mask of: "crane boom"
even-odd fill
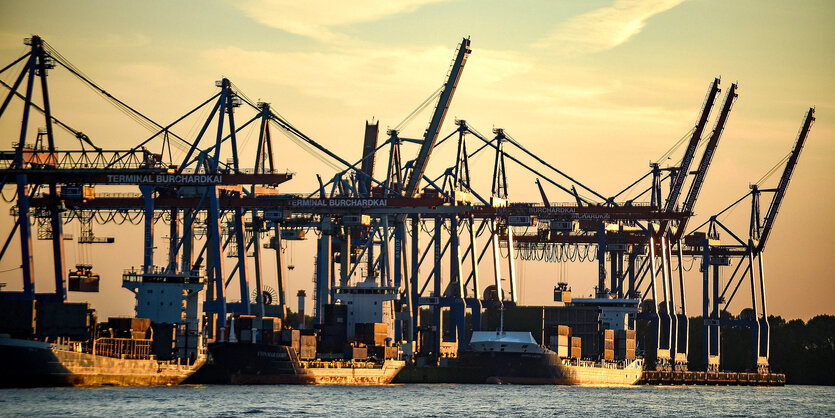
[[[808,134],[815,119],[814,115],[815,109],[811,107],[807,113],[801,129],[792,151],[785,167],[775,194],[768,209],[756,248],[756,253],[760,253],[764,248],[790,181]]]
[[[728,116],[735,100],[738,96],[737,88],[737,84],[733,83],[727,93],[725,99],[724,103],[704,152],[696,173],[684,202],[682,209],[685,212],[692,212],[698,195],[706,177],[707,172],[727,121]],[[675,242],[684,234],[687,222],[690,217],[685,217],[678,225],[674,239]]]
[[[451,67],[428,128],[425,132],[423,141],[409,178],[405,191],[406,197],[411,197],[415,195],[428,164],[430,154],[436,142],[438,135],[467,59],[470,52],[470,39],[464,38],[458,48],[455,59]]]
[[[720,78],[715,78],[706,97],[700,116],[689,142],[676,176],[673,182],[666,204],[665,210],[670,211],[674,209],[683,188],[684,184],[686,178],[703,132],[708,120],[717,95],[721,91],[719,87],[720,82]]]
[[[379,121],[377,121],[373,124],[366,122],[363,147],[362,156],[362,160],[360,172],[365,175],[358,180],[365,185],[365,192],[370,192],[372,185],[372,179],[374,175],[375,162],[376,158],[375,151],[377,147],[379,128]]]

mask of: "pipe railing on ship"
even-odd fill
[[[151,339],[143,339],[113,338],[105,337],[103,338],[98,338],[93,341],[92,354],[109,357],[129,359],[151,359]]]

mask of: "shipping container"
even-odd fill
[[[152,324],[149,318],[138,318],[116,317],[110,317],[108,320],[108,327],[115,330],[122,331],[132,331],[143,332],[148,330]]]
[[[282,322],[281,318],[271,317],[262,317],[262,330],[279,331],[282,329]]]
[[[605,331],[604,329],[604,339],[607,340],[614,340],[614,330],[610,329],[606,329]]]
[[[315,346],[311,347],[301,347],[300,351],[299,352],[299,357],[304,360],[311,360],[316,358],[316,350]]]
[[[590,358],[596,358],[599,354],[600,345],[601,341],[599,336],[600,330],[600,325],[599,321],[600,313],[599,308],[594,306],[557,306],[544,308],[544,323],[549,332],[549,335],[558,335],[558,325],[564,325],[570,327],[570,335],[573,337],[580,337],[586,342],[582,345],[583,357]]]
[[[384,346],[388,337],[388,328],[386,324],[382,323],[357,323],[355,326],[355,336],[356,340],[364,344],[371,346],[373,345]]]
[[[176,339],[176,326],[173,324],[152,324],[151,327],[153,331],[152,336],[151,352],[161,360],[172,360],[175,356],[174,350]]]
[[[253,315],[241,315],[236,318],[235,324],[235,328],[243,330],[244,329],[248,330],[253,328],[254,323],[252,322],[257,318]]]
[[[554,301],[557,302],[569,303],[572,301],[571,290],[564,289],[560,289],[556,287],[554,289]]]
[[[81,292],[99,292],[100,286],[100,278],[98,274],[87,275],[73,274],[76,272],[70,271],[68,278],[68,291]]]
[[[614,350],[605,349],[603,350],[604,354],[604,359],[607,360],[614,360]]]
[[[580,337],[571,337],[571,341],[570,346],[573,348],[577,347],[577,348],[581,347],[582,341]]]
[[[347,328],[344,324],[339,325],[321,325],[321,335],[331,336],[339,338],[343,340],[347,340]]]
[[[325,304],[324,307],[324,325],[340,325],[344,327],[347,326],[348,309],[347,305],[337,304]]]
[[[316,336],[306,335],[301,335],[300,338],[300,346],[303,347],[316,347]]]
[[[9,334],[13,337],[28,338],[36,331],[35,308],[35,301],[31,300],[3,300],[0,304],[0,333],[5,333]]]
[[[39,337],[65,337],[82,340],[89,338],[92,330],[95,326],[94,316],[87,303],[66,303],[44,302],[36,302],[36,332]]]
[[[566,346],[560,346],[558,347],[557,348],[557,352],[558,356],[562,358],[566,358],[569,357],[569,348]]]
[[[284,345],[289,346],[296,352],[298,352],[300,347],[300,334],[299,330],[283,330],[281,333],[281,344]]]
[[[635,339],[636,335],[636,334],[635,330],[617,330],[616,333],[616,337],[620,339]]]
[[[131,339],[147,339],[148,335],[147,331],[131,331]]]
[[[558,335],[563,336],[569,336],[570,334],[570,326],[560,325],[558,327]]]
[[[344,356],[346,359],[361,360],[366,360],[368,356],[368,351],[367,347],[349,347],[344,350]]]
[[[515,331],[530,332],[538,344],[547,344],[549,336],[555,334],[546,333],[544,314],[545,308],[541,307],[522,306],[506,307],[504,313],[504,331]],[[498,330],[500,323],[500,312],[496,307],[491,307],[486,309],[482,317],[482,330]],[[554,325],[566,322],[556,321],[556,324],[553,323],[548,325]]]

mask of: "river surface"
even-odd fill
[[[646,386],[624,387],[579,387],[549,386],[409,384],[377,387],[299,386],[223,386],[217,385],[169,387],[0,389],[0,416],[93,416],[110,417],[135,416],[234,416],[246,414],[272,416],[485,416],[784,416],[835,416],[835,387],[793,386],[770,388],[740,387],[658,387]]]

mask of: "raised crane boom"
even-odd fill
[[[816,109],[810,108],[806,115],[805,119],[793,149],[787,162],[783,173],[766,215],[755,252],[760,253],[764,248],[790,181],[808,134],[815,119],[814,114]]]
[[[438,102],[429,125],[424,135],[424,139],[410,175],[405,191],[405,196],[410,197],[414,196],[427,167],[430,154],[436,142],[438,135],[467,59],[471,51],[469,47],[470,43],[470,39],[464,38],[458,48],[455,59],[450,69]]]
[[[665,211],[672,211],[675,207],[684,185],[689,170],[703,132],[708,120],[717,95],[721,91],[719,87],[720,82],[720,78],[715,78],[706,97],[700,116],[689,142],[681,163],[674,180],[665,207]]]
[[[707,144],[698,168],[683,205],[682,211],[689,212],[693,210],[695,203],[707,173],[709,167],[728,118],[732,106],[738,95],[736,83],[734,83],[727,92],[724,103],[710,138]],[[679,224],[673,241],[677,241],[684,234],[687,222],[690,217],[685,217]]]

